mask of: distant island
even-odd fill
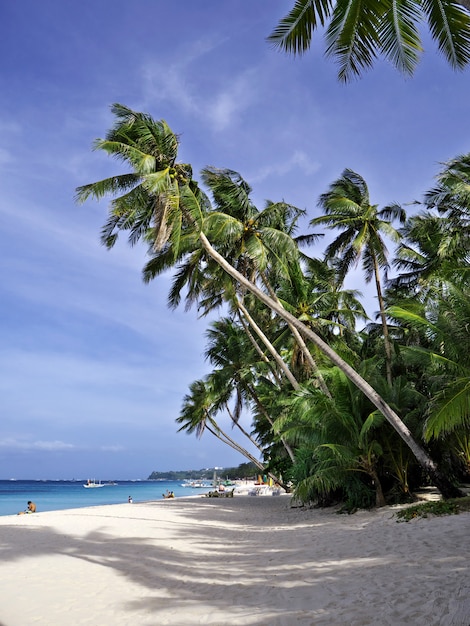
[[[259,470],[253,463],[243,463],[237,467],[227,468],[219,468],[216,470],[213,468],[206,468],[198,470],[184,470],[161,472],[154,471],[149,475],[148,480],[162,480],[169,481],[173,480],[177,481],[184,480],[211,480],[215,470],[218,476],[232,480],[239,479],[250,479],[255,477],[259,474]]]

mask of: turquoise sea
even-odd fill
[[[162,494],[167,491],[173,491],[176,497],[200,495],[208,492],[211,488],[198,488],[182,487],[181,482],[171,481],[123,480],[100,488],[86,489],[82,485],[87,481],[17,480],[0,480],[0,516],[15,514],[26,509],[29,499],[37,504],[37,512],[59,510],[128,502],[128,497],[132,496],[133,502],[140,502],[152,500],[163,500]]]

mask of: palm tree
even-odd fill
[[[217,234],[229,232],[233,235],[227,239],[227,244],[223,249],[224,257],[232,263],[239,271],[253,282],[259,281],[279,306],[284,306],[277,297],[271,279],[287,281],[291,285],[301,273],[299,262],[299,253],[296,242],[293,238],[299,218],[305,215],[305,211],[284,202],[266,202],[264,210],[258,211],[250,198],[251,188],[238,173],[230,170],[211,167],[202,170],[202,180],[210,189],[217,211],[210,214],[210,222]],[[324,393],[330,394],[318,372],[318,368],[300,332],[293,325],[288,325],[296,343],[310,367],[316,374],[318,382]],[[288,376],[295,389],[296,383]],[[311,241],[317,236],[310,236]]]
[[[212,374],[217,377],[220,391],[225,390],[224,403],[227,407],[229,397],[235,394],[235,408],[233,412],[233,420],[237,427],[243,407],[250,408],[250,404],[254,403],[258,411],[263,414],[264,419],[272,426],[272,420],[259,398],[255,388],[257,375],[256,363],[249,345],[249,340],[242,326],[238,326],[232,321],[226,317],[213,323],[207,332],[208,346],[205,352],[205,356],[216,369]],[[281,437],[281,441],[285,448],[291,460],[294,461],[294,454],[291,448]]]
[[[395,242],[399,242],[400,236],[388,219],[398,219],[403,223],[405,219],[405,211],[397,206],[387,207],[379,211],[376,204],[371,206],[367,184],[361,176],[349,169],[345,169],[340,178],[332,183],[328,191],[320,196],[319,204],[326,214],[311,220],[310,225],[324,224],[330,229],[341,229],[341,233],[327,248],[325,253],[326,259],[337,259],[340,276],[344,277],[353,264],[357,264],[361,258],[367,283],[374,277],[383,332],[386,358],[386,372],[389,385],[392,385],[392,351],[389,336],[381,284],[380,270],[389,268],[386,245],[382,237],[382,233]]]
[[[422,50],[419,28],[421,22],[427,21],[432,37],[437,43],[439,50],[454,69],[463,69],[470,61],[470,0],[335,0],[296,0],[293,8],[279,23],[267,40],[287,53],[302,54],[309,50],[314,31],[326,26],[326,55],[334,57],[339,65],[338,79],[345,82],[361,75],[363,70],[371,67],[378,56],[383,56],[405,75],[412,75],[418,63]]]
[[[361,492],[361,485],[351,476],[355,473],[368,475],[369,489],[374,489],[376,506],[380,507],[386,504],[379,472],[379,462],[384,453],[376,434],[384,421],[383,415],[378,411],[374,411],[371,404],[337,368],[331,368],[326,374],[334,398],[327,398],[316,389],[307,384],[298,392],[294,393],[287,401],[289,407],[288,418],[278,422],[281,431],[285,431],[285,435],[299,437],[304,431],[302,451],[309,450],[313,461],[312,472],[299,482],[296,492],[301,500],[327,498],[330,493],[342,488],[347,494],[353,484]]]
[[[447,282],[445,297],[438,299],[421,315],[411,307],[392,306],[389,310],[391,315],[417,329],[427,337],[427,346],[419,345],[408,346],[402,350],[406,360],[417,360],[425,371],[428,384],[431,388],[431,397],[427,409],[427,417],[424,427],[424,437],[427,442],[432,440],[443,441],[445,446],[450,441],[448,449],[464,460],[465,466],[470,469],[470,338],[468,330],[470,323],[470,301],[468,287],[465,291]]]
[[[206,377],[206,379],[193,382],[190,386],[190,393],[184,396],[182,410],[175,422],[182,424],[178,432],[185,431],[189,434],[195,432],[198,438],[203,436],[205,429],[214,436],[237,451],[254,464],[261,470],[264,468],[263,463],[256,458],[220,428],[213,415],[219,410],[219,403],[220,401],[218,389],[214,388],[214,382],[210,377]]]
[[[117,119],[115,126],[108,134],[105,140],[97,140],[95,146],[130,164],[133,169],[132,173],[112,177],[77,188],[77,201],[82,202],[91,197],[99,199],[110,193],[113,197],[110,209],[110,216],[102,232],[102,240],[109,248],[113,247],[120,231],[130,231],[129,242],[134,245],[140,238],[149,245],[151,250],[167,247],[176,264],[183,254],[188,254],[190,250],[188,240],[193,240],[195,249],[199,247],[242,287],[249,291],[282,319],[296,328],[319,348],[371,401],[384,415],[411,449],[423,468],[432,478],[445,497],[462,495],[440,470],[426,452],[414,439],[408,429],[399,417],[364,379],[314,332],[286,310],[255,284],[234,268],[211,243],[204,230],[210,215],[207,197],[201,191],[193,179],[190,166],[176,162],[178,140],[164,121],[156,122],[148,114],[137,113],[122,105],[114,105],[112,109]],[[222,250],[227,238],[232,236],[230,228],[223,230]],[[180,244],[185,238],[185,248]],[[211,223],[207,231],[213,231]]]
[[[425,194],[425,204],[428,209],[437,209],[439,215],[444,217],[441,239],[437,252],[439,260],[443,263],[449,261],[451,265],[459,264],[465,282],[468,278],[468,262],[470,258],[470,154],[464,154],[457,157],[446,163],[443,170],[437,176],[438,183],[436,187]]]
[[[357,336],[356,329],[356,323],[358,319],[368,319],[365,310],[357,299],[358,293],[354,291],[342,289],[342,279],[338,279],[338,274],[332,263],[309,258],[303,255],[302,259],[303,273],[295,275],[290,282],[280,280],[277,290],[281,303],[284,307],[331,345],[338,347],[344,357],[347,349],[352,347],[352,340]],[[306,375],[298,378],[304,380],[311,375],[308,364],[304,364],[303,355],[294,345],[292,349],[292,359],[294,363],[299,363]],[[319,372],[315,371],[316,378],[324,383],[319,385],[326,395],[330,395],[328,389]],[[315,360],[321,363],[321,356],[316,349]],[[315,350],[313,346],[309,349]]]

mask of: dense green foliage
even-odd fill
[[[321,233],[299,235],[299,221],[305,213],[285,202],[267,201],[261,210],[253,204],[250,185],[236,172],[207,167],[202,173],[205,192],[193,178],[190,165],[177,163],[177,138],[164,122],[115,104],[116,126],[96,145],[130,164],[134,171],[78,188],[78,200],[112,194],[109,219],[103,230],[103,243],[112,248],[121,231],[128,231],[131,245],[142,239],[148,246],[149,260],[143,271],[147,281],[172,271],[169,306],[196,306],[202,315],[223,309],[223,315],[208,326],[206,356],[212,371],[190,385],[177,420],[181,430],[201,438],[208,432],[245,456],[250,463],[249,475],[264,472],[285,486],[292,484],[299,500],[327,505],[341,501],[348,510],[393,502],[412,501],[414,489],[433,480],[446,498],[460,493],[457,484],[470,478],[470,155],[459,156],[444,167],[433,190],[427,191],[420,211],[408,217],[402,207],[393,205],[380,209],[370,200],[366,182],[360,175],[348,169],[321,194],[318,204],[325,214],[311,223],[340,231],[319,259],[313,246]],[[359,293],[343,288],[347,272],[361,259],[365,282],[373,280],[377,294],[379,323],[368,318]],[[230,417],[234,432],[220,428],[221,415]]]

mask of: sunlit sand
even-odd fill
[[[202,498],[178,499],[139,504],[124,504],[0,518],[0,582],[1,586],[0,623],[5,626],[112,625],[192,626],[198,624],[222,626],[278,625],[381,626],[389,625],[468,626],[470,513],[397,523],[393,508],[338,516],[334,511],[290,508],[290,496],[270,497],[237,496],[217,499]]]

